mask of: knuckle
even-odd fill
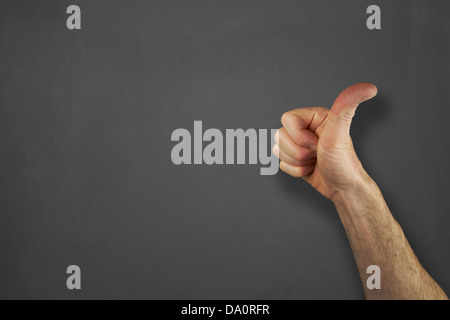
[[[302,145],[305,141],[303,138],[302,134],[303,133],[299,132],[295,134],[291,137],[294,142],[298,145]]]
[[[290,111],[288,111],[283,113],[281,119],[281,124],[282,122],[283,126],[287,124],[286,123],[290,120],[288,119],[291,119],[292,115]]]
[[[341,115],[342,119],[347,122],[351,121],[353,118],[355,114],[355,110],[351,110],[349,111],[343,112]]]
[[[302,167],[295,167],[294,171],[293,173],[295,177],[299,178],[303,176],[304,175],[304,171]]]
[[[305,153],[304,149],[300,147],[297,147],[294,155],[294,160],[299,161],[304,159]]]
[[[272,149],[272,152],[275,156],[279,158],[279,146],[276,144],[275,143]]]

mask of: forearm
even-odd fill
[[[447,296],[421,265],[411,248],[400,226],[395,220],[389,210],[378,187],[372,179],[364,172],[357,188],[348,192],[339,192],[335,194],[332,200],[336,207],[350,242],[358,269],[362,280],[365,293],[367,299],[447,299]],[[366,271],[369,265],[378,265],[381,270],[381,290],[371,290],[367,288],[366,283],[367,276]]]
[[[377,95],[377,88],[371,83],[360,83],[351,86],[340,93],[329,110],[325,108],[299,108],[284,113],[281,120],[283,125],[275,137],[274,153],[280,158],[280,169],[294,177],[301,177],[323,195],[332,200],[336,207],[350,242],[361,277],[367,299],[447,299],[446,295],[420,264],[403,233],[402,229],[392,216],[377,186],[364,170],[356,154],[349,134],[352,119],[359,104]],[[365,285],[368,279],[367,268],[373,265],[379,266],[381,274],[381,288],[370,289]],[[315,158],[316,162],[312,166],[310,161]],[[377,281],[377,274],[373,274],[373,278]]]

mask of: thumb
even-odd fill
[[[359,104],[372,98],[377,95],[377,89],[375,85],[368,83],[359,83],[353,85],[342,91],[333,104],[328,116],[327,125],[327,135],[336,142],[345,141],[349,136],[351,121]]]

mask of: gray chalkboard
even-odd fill
[[[302,180],[297,180],[281,172],[272,176],[259,175],[259,165],[174,165],[171,159],[171,133],[178,128],[193,130],[194,120],[202,121],[205,128],[279,129],[281,113],[296,107],[330,105],[341,90],[356,82],[376,83],[380,95],[359,107],[352,129],[354,144],[365,168],[377,183],[423,265],[447,293],[450,289],[450,202],[448,194],[450,175],[449,129],[450,109],[450,2],[445,0],[349,1],[202,0],[180,1],[108,0],[82,1],[52,0],[31,1],[1,0],[0,11],[0,298],[26,298],[265,299],[359,299],[364,297],[359,277],[345,233],[333,206]],[[82,289],[70,291],[66,286],[66,267],[77,264],[82,270]],[[366,8],[375,3],[382,9],[382,30],[368,30]],[[66,8],[73,3],[81,8],[81,30],[68,30]]]

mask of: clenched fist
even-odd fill
[[[301,177],[331,201],[337,193],[355,190],[367,176],[355,152],[350,135],[350,127],[352,119],[359,104],[374,97],[377,93],[377,88],[371,83],[360,83],[351,86],[343,91],[336,99],[331,109],[321,107],[299,108],[284,113],[281,119],[283,127],[275,134],[275,144],[272,152],[281,160],[280,169],[294,177]]]

